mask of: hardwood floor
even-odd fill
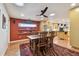
[[[23,56],[79,56],[79,52],[77,52],[73,50],[71,50],[67,48],[60,46],[56,44],[53,44],[53,46],[48,48],[49,49],[45,49],[45,47],[44,46],[39,49],[37,52],[37,49],[35,53],[32,53],[32,52],[29,47],[29,43],[26,44],[25,42],[25,44],[21,44],[20,47],[20,55]]]
[[[25,43],[29,43],[29,40],[27,38],[26,40],[17,42],[11,43],[10,43],[8,48],[5,54],[5,56],[20,56],[20,50],[19,45]],[[79,52],[79,49],[72,48],[69,43],[70,43],[69,37],[68,39],[66,39],[62,40],[57,37],[54,38],[54,43],[60,46],[65,47],[72,50]]]
[[[24,43],[28,43],[29,42],[28,39],[25,40],[17,42],[10,43],[7,50],[5,54],[5,56],[20,56],[20,50],[19,45]]]

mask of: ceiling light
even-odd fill
[[[21,14],[22,18],[24,15],[22,12]]]
[[[14,3],[18,6],[24,6],[24,3]]]
[[[43,17],[43,15],[39,16],[42,17]]]
[[[50,16],[54,16],[55,14],[56,13],[52,13],[51,15],[50,13]]]
[[[76,3],[72,3],[71,6],[72,7],[76,6]]]

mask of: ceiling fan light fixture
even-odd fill
[[[43,18],[43,15],[39,16]]]

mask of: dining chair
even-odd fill
[[[36,31],[32,32],[31,31],[31,35],[38,35],[38,32],[34,32]]]
[[[46,34],[47,36],[47,32],[40,32],[40,37],[38,41],[37,48],[38,54],[38,56],[41,51],[42,51],[42,54],[45,55],[48,48],[48,40]]]
[[[53,45],[53,40],[55,36],[55,32],[54,31],[50,31],[52,32],[49,32],[50,38],[50,47],[54,46]]]
[[[50,47],[53,48],[53,54],[57,56],[58,55],[55,50],[54,47],[54,41],[53,43],[54,39],[55,35],[56,37],[56,32],[54,31],[49,32],[50,34]]]

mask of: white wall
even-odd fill
[[[5,53],[7,49],[10,36],[9,35],[10,31],[9,33],[10,30],[9,27],[10,29],[9,17],[5,9],[3,4],[0,3],[0,56],[5,54]],[[2,17],[3,13],[6,18],[6,29],[2,29]]]

